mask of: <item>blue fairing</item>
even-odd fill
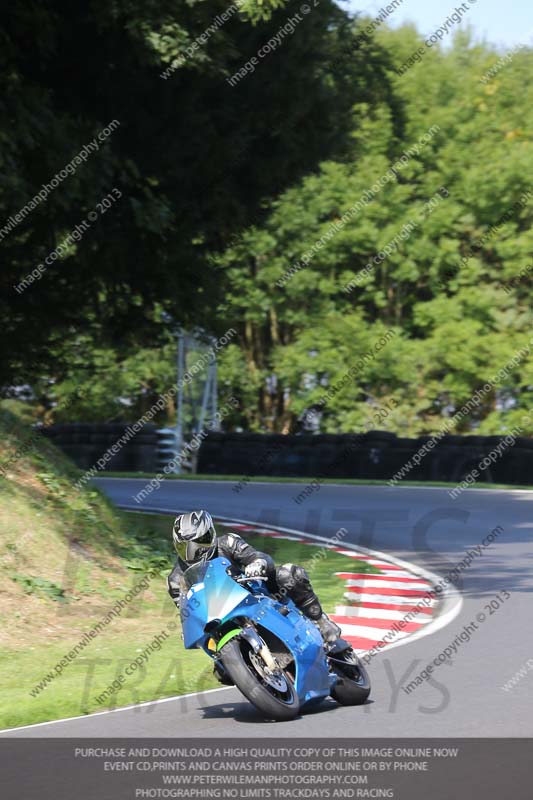
[[[282,604],[273,598],[259,582],[250,582],[255,589],[251,591],[235,581],[227,572],[230,562],[222,557],[195,566],[186,571],[184,578],[186,594],[181,601],[181,614],[185,648],[204,647],[211,634],[205,632],[205,626],[217,620],[222,624],[238,617],[252,620],[278,637],[289,649],[294,657],[296,668],[295,687],[302,704],[327,696],[335,679],[329,674],[321,635],[314,624],[301,614],[290,600]],[[280,613],[281,608],[286,616]]]

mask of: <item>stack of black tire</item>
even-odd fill
[[[432,439],[428,436],[411,439],[398,437],[394,434],[381,431],[370,431],[363,434],[323,435],[291,435],[211,433],[202,444],[199,455],[198,472],[202,474],[223,474],[245,476],[315,477],[336,478],[390,479]],[[519,437],[513,446],[502,444],[504,437],[494,436],[468,436],[448,435],[439,440],[404,476],[405,480],[423,480],[461,482],[474,469],[478,469],[481,481],[512,484],[533,485],[533,440]],[[483,469],[479,469],[479,463],[500,445],[501,454]]]
[[[42,432],[81,469],[86,470],[96,466],[98,461],[116,444],[116,453],[99,469],[129,472],[141,471],[152,472],[156,471],[157,461],[157,442],[156,425],[148,424],[126,441],[121,443],[121,437],[125,436],[129,423],[78,423],[58,424],[42,428]]]

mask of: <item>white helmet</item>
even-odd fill
[[[202,510],[182,514],[175,518],[173,529],[173,544],[179,558],[189,564],[195,563],[201,559],[207,560],[213,557],[216,551],[216,534],[212,518],[208,512]]]

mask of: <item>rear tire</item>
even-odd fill
[[[273,686],[268,684],[255,666],[250,657],[255,655],[248,641],[235,638],[226,643],[220,652],[220,658],[225,668],[237,687],[248,700],[268,719],[279,721],[287,721],[293,719],[299,714],[300,704],[290,675],[280,670],[279,682],[282,689],[277,689]]]
[[[360,705],[364,703],[370,694],[371,688],[370,679],[367,671],[354,652],[350,649],[336,656],[336,660],[330,659],[329,664],[331,670],[337,674],[338,679],[331,691],[332,698],[342,705]]]

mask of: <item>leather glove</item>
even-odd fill
[[[260,558],[255,560],[245,567],[245,570],[244,570],[246,577],[258,577],[266,575],[267,567],[267,562],[263,559]]]

